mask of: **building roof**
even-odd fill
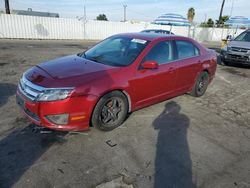
[[[59,14],[57,13],[43,12],[37,11],[33,11],[33,10],[29,8],[28,10],[12,10],[11,12],[12,14],[21,15],[35,16],[44,17],[53,17],[58,18],[59,16]]]

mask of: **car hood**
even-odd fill
[[[236,41],[232,41],[228,44],[233,47],[245,48],[250,49],[250,42]]]
[[[117,67],[114,67],[94,62],[78,56],[76,55],[68,56],[42,63],[32,68],[25,73],[26,78],[35,84],[45,87],[49,88],[58,87],[75,87],[84,84],[89,83],[93,80],[100,79],[106,76],[106,77],[111,76],[112,72],[117,71],[121,68]]]

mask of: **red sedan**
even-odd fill
[[[149,33],[130,33],[128,34],[120,34],[109,37],[85,52],[75,55],[71,55],[40,64],[30,69],[24,73],[18,85],[17,94],[17,102],[23,111],[33,123],[52,129],[67,131],[74,130],[74,131],[85,130],[91,126],[95,126],[102,130],[111,130],[121,125],[126,118],[127,114],[143,107],[154,104],[167,99],[187,93],[197,97],[202,96],[215,75],[216,67],[216,53],[207,49],[192,39],[184,37],[172,35],[165,35]]]

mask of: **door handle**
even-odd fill
[[[173,67],[169,67],[168,70],[170,73],[174,72],[175,68]]]

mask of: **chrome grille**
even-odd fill
[[[239,52],[247,53],[249,50],[249,49],[237,47],[232,47],[232,49],[231,47],[232,51]]]
[[[35,101],[40,94],[46,89],[42,87],[34,84],[25,78],[25,76],[22,76],[18,85],[18,87],[22,94],[26,96],[28,98],[33,101]]]
[[[247,61],[249,60],[249,57],[248,56],[244,56],[233,54],[228,54],[228,57],[232,59],[238,60]]]

